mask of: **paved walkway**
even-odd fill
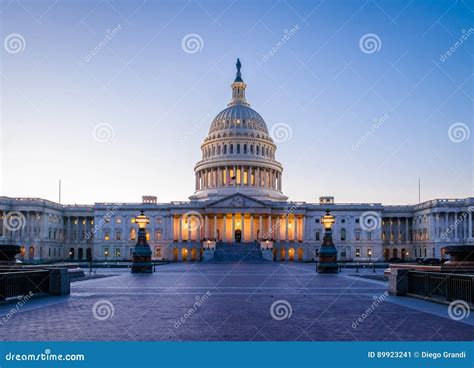
[[[385,296],[386,283],[350,276],[355,270],[348,270],[339,275],[317,275],[312,264],[215,264],[196,263],[192,264],[171,264],[157,267],[155,275],[133,276],[123,270],[110,270],[118,276],[73,283],[71,297],[49,297],[30,300],[0,326],[0,340],[7,340],[216,340],[362,340],[474,340],[473,315],[462,323],[448,319],[446,306],[413,299]],[[5,316],[15,305],[0,307],[0,315]]]

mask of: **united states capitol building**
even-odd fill
[[[232,84],[232,96],[229,104],[213,120],[207,136],[201,146],[202,156],[195,166],[195,191],[188,201],[165,203],[157,203],[156,197],[144,195],[142,203],[96,203],[92,205],[65,205],[42,199],[0,197],[0,244],[16,244],[22,247],[21,259],[43,261],[88,259],[113,261],[130,260],[138,229],[132,220],[142,208],[150,219],[147,229],[147,237],[155,260],[192,261],[212,258],[220,249],[234,247],[243,253],[247,247],[261,252],[265,259],[279,261],[311,261],[316,259],[323,235],[320,219],[328,208],[336,219],[333,229],[333,238],[341,260],[386,260],[395,257],[408,260],[425,257],[445,258],[443,247],[447,245],[465,244],[474,245],[473,220],[474,198],[456,199],[435,199],[415,205],[402,205],[390,206],[379,203],[337,203],[332,196],[321,196],[318,203],[292,202],[283,194],[283,168],[276,158],[276,144],[270,135],[265,120],[248,104],[245,93],[247,87],[242,78],[238,61],[236,78]]]

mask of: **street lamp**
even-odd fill
[[[335,222],[335,217],[330,214],[330,210],[328,208],[325,215],[321,217],[321,222],[324,228],[324,234],[323,241],[319,250],[319,261],[317,267],[317,273],[338,273],[337,250],[333,242],[332,237],[332,227]]]
[[[134,248],[132,258],[133,258],[131,270],[132,273],[153,273],[153,268],[151,258],[152,253],[146,239],[146,226],[150,221],[148,217],[144,214],[144,210],[141,210],[139,215],[132,219],[132,223],[136,223],[138,226],[138,239],[136,244]]]

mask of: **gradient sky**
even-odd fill
[[[474,26],[473,1],[133,1],[1,1],[1,6],[1,85],[2,121],[1,195],[58,200],[58,178],[62,178],[62,203],[139,202],[143,194],[157,195],[159,201],[184,200],[194,192],[194,164],[201,158],[200,146],[215,115],[229,103],[236,58],[240,57],[249,102],[265,119],[270,130],[274,124],[288,124],[292,137],[278,144],[277,158],[284,166],[283,191],[291,200],[316,202],[321,195],[334,195],[337,202],[381,202],[387,204],[409,204],[418,202],[418,177],[422,185],[422,200],[473,196],[473,33],[444,60],[439,59]],[[184,52],[181,41],[187,34],[197,34],[203,39],[202,50],[195,53]],[[381,42],[377,52],[363,53],[359,45],[360,38],[369,33],[377,35]],[[25,41],[24,50],[13,54],[3,43],[10,34],[20,34]],[[460,121],[471,137],[455,144],[449,137],[448,129]],[[105,123],[113,128],[113,138],[101,144],[94,137],[94,126]],[[299,29],[271,56],[267,55],[292,27]],[[106,36],[114,34],[105,46],[99,46]],[[373,122],[387,116],[375,129]]]

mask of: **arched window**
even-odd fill
[[[259,155],[260,153],[260,146],[256,146],[256,155]]]
[[[224,145],[223,150],[223,154],[227,154],[227,145]]]
[[[240,154],[240,144],[237,144],[237,154]]]
[[[221,145],[217,146],[217,154],[220,155],[221,153],[221,146],[219,146]]]
[[[253,154],[254,152],[254,146],[252,145],[250,145],[250,154]]]
[[[215,156],[215,153],[216,149],[214,145],[212,148],[212,156]]]
[[[244,152],[242,153],[247,154],[247,144],[243,144],[245,145],[243,146]]]
[[[233,154],[233,144],[230,144],[230,154]]]
[[[346,229],[344,228],[342,228],[340,234],[340,239],[341,241],[345,241],[346,239]]]

